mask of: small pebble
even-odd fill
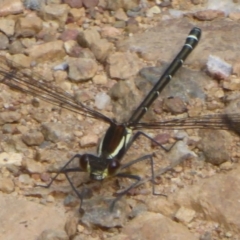
[[[4,192],[5,193],[9,193],[7,194],[14,192],[14,190],[15,186],[13,181],[11,180],[13,179],[7,178],[1,178],[0,181],[0,191]]]
[[[55,202],[55,198],[51,195],[48,195],[46,201],[50,203],[51,203]]]
[[[84,226],[79,224],[77,227],[78,232],[81,233],[83,232],[85,228],[84,227]]]

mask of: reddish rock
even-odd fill
[[[64,0],[64,3],[68,4],[71,8],[82,8],[83,4],[82,5],[82,0]]]
[[[194,12],[194,17],[198,19],[199,20],[206,21],[210,21],[217,18],[221,18],[225,17],[225,13],[223,11],[217,10],[210,10],[212,9],[208,10],[199,11],[195,13]]]
[[[117,39],[121,36],[122,32],[121,30],[111,26],[107,26],[102,28],[101,29],[101,37],[104,38]]]
[[[83,4],[85,8],[92,8],[98,5],[99,1],[100,0],[82,0]]]
[[[63,30],[65,31],[61,34],[60,39],[65,42],[66,41],[72,40],[76,40],[79,33],[80,32],[75,29],[65,29],[67,30]]]

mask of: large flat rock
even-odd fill
[[[0,239],[10,240],[19,239],[17,240],[35,239],[39,236],[41,232],[47,229],[58,229],[62,230],[64,226],[65,222],[65,214],[63,208],[51,207],[42,205],[23,199],[18,199],[18,197],[14,197],[7,195],[0,194],[0,225],[1,223],[0,232]]]

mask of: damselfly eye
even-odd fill
[[[110,175],[110,176],[115,174],[118,169],[120,166],[119,162],[112,160],[111,161],[108,166],[108,175]]]
[[[82,170],[87,171],[88,166],[89,162],[89,155],[87,154],[83,154],[85,155],[82,155],[79,162],[80,162],[80,166]]]

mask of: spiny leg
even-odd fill
[[[133,175],[125,173],[120,173],[115,176],[125,178],[135,179],[137,181],[135,182],[126,189],[124,190],[120,193],[118,195],[112,202],[110,206],[110,211],[112,212],[117,201],[118,201],[133,188],[134,188],[136,184],[137,185],[140,180],[141,182],[141,177],[140,177],[137,175]]]
[[[65,169],[63,173],[64,173],[70,185],[74,191],[75,193],[78,197],[80,199],[80,203],[79,212],[81,212],[82,208],[83,198],[83,194],[79,193],[73,184],[67,173],[70,172],[82,172],[80,168],[72,168],[70,169]]]
[[[144,156],[143,156],[135,160],[133,160],[128,163],[124,164],[121,168],[121,170],[129,167],[132,165],[137,163],[148,159],[150,160],[151,168],[151,180],[153,184],[152,185],[152,194],[155,195],[159,195],[167,197],[166,196],[165,194],[161,194],[161,193],[159,194],[155,192],[155,184],[156,184],[155,180],[154,163],[153,158],[153,154],[149,154]]]
[[[130,143],[129,144],[128,149],[131,146],[134,141],[136,141],[136,139],[142,135],[148,139],[152,142],[156,144],[157,146],[161,147],[164,151],[168,152],[171,151],[171,150],[179,140],[176,140],[176,142],[172,144],[170,148],[166,148],[161,144],[154,139],[149,136],[146,133],[139,131],[137,132],[136,132],[132,138]]]
[[[70,168],[66,169],[67,166],[76,158],[81,158],[81,156],[80,154],[76,154],[61,168],[57,174],[53,177],[48,185],[36,185],[42,187],[49,188],[59,175],[59,174],[63,173],[68,181],[73,190],[80,200],[81,201],[79,211],[82,209],[83,195],[77,191],[76,187],[73,184],[69,176],[68,177],[68,173],[73,172],[84,172],[80,167]]]
[[[75,155],[61,168],[51,180],[49,184],[45,185],[35,185],[41,187],[49,188],[59,175],[60,174],[62,173],[66,175],[66,169],[67,171],[66,167],[76,158],[79,158],[80,160],[81,156],[80,154],[77,154]],[[73,168],[76,170],[73,172],[83,172],[83,170],[79,168]]]
[[[124,190],[120,193],[118,195],[113,201],[110,206],[110,211],[113,211],[115,205],[117,201],[118,201],[126,194],[132,189],[136,186],[137,186],[140,181],[141,181],[141,177],[137,175],[134,175],[126,173],[122,172],[124,173],[120,173],[116,174],[116,177],[127,178],[133,179],[137,181],[135,182],[126,189]],[[145,160],[150,160],[151,167],[152,185],[152,191],[153,195],[160,195],[167,196],[163,194],[157,194],[155,191],[155,183],[154,178],[155,180],[154,165],[152,153],[141,157],[123,165],[120,169],[120,171],[129,167],[132,165]]]

